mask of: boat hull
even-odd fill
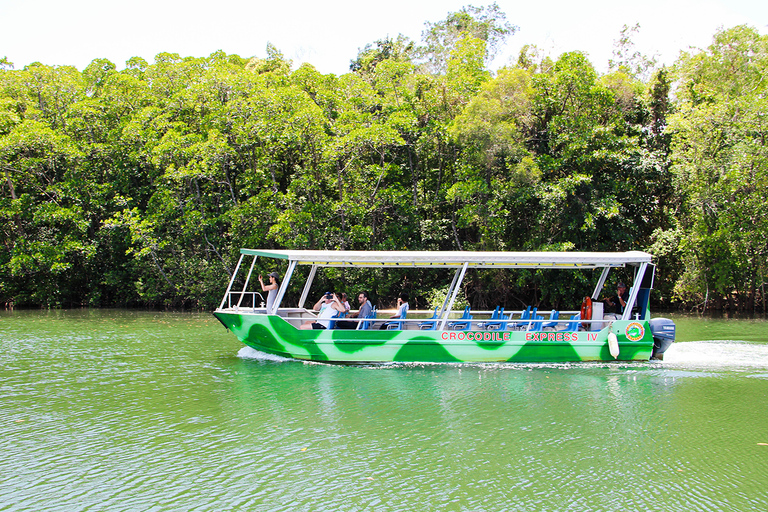
[[[616,321],[599,331],[562,331],[550,332],[500,331],[348,330],[299,330],[279,316],[271,315],[217,311],[213,314],[244,344],[260,351],[288,358],[317,361],[348,363],[425,362],[501,363],[506,362],[561,362],[582,361],[649,360],[652,354],[654,341],[647,321]],[[619,357],[613,358],[607,338],[610,333],[616,334],[619,346]]]

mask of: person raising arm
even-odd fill
[[[260,274],[258,278],[261,285],[262,291],[268,292],[266,301],[267,313],[271,313],[276,298],[278,287],[279,289],[278,275],[276,272],[272,272],[268,274],[269,284],[265,285],[263,279]]]
[[[345,308],[337,294],[329,292],[326,292],[320,300],[314,305],[313,310],[319,312],[316,320],[311,320],[304,323],[299,328],[303,330],[314,329],[328,329],[330,325],[330,319],[335,318],[341,313],[345,312]]]

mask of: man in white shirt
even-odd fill
[[[397,305],[398,309],[396,314],[390,317],[392,319],[405,319],[409,308],[409,304],[408,303],[409,297],[407,293],[401,293],[397,301]],[[386,322],[381,325],[380,329],[383,330],[389,329],[390,322]]]

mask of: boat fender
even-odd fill
[[[618,358],[619,352],[620,352],[619,347],[618,340],[616,334],[611,331],[608,335],[608,342],[610,353],[614,358],[614,359]]]

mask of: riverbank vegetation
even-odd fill
[[[768,151],[765,144],[768,133],[768,38],[745,25],[719,31],[708,48],[682,54],[669,69],[634,51],[630,37],[638,27],[624,27],[607,72],[600,74],[584,52],[551,56],[526,46],[516,61],[492,73],[488,64],[515,29],[494,5],[482,8],[468,7],[426,27],[421,43],[403,37],[379,39],[360,50],[345,75],[320,74],[310,63],[295,67],[272,45],[261,59],[218,53],[202,58],[160,53],[152,64],[134,57],[120,70],[110,61],[96,58],[85,70],[37,63],[16,70],[6,57],[0,63],[0,210],[3,243],[0,253],[0,302],[22,306],[89,306],[216,307],[236,264],[240,247],[384,250],[647,250],[657,257],[655,302],[663,306],[708,307],[766,311],[765,284],[768,279]],[[547,273],[486,273],[467,278],[465,293],[472,306],[539,304],[559,308],[583,292]],[[341,271],[324,276],[327,285],[353,293],[364,287],[385,301],[405,288],[425,306],[439,284],[422,275],[359,275]]]

